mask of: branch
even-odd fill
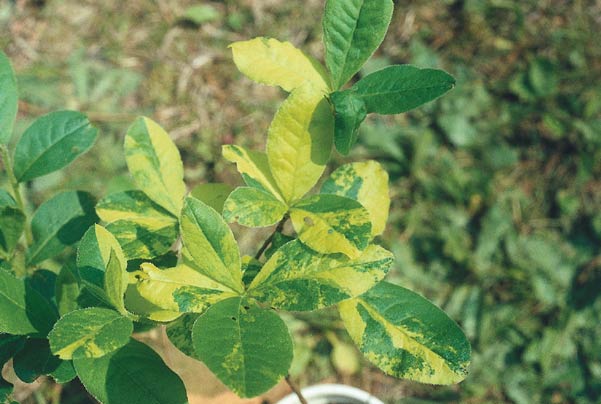
[[[285,379],[288,385],[298,398],[301,404],[308,404],[307,400],[304,397],[301,392],[291,380],[290,375],[286,375]]]
[[[274,231],[265,241],[255,256],[255,259],[259,260],[262,255],[272,242],[274,237],[275,237],[275,234],[282,231],[285,224],[288,219],[288,215],[285,215],[280,222],[279,222]]]

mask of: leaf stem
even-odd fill
[[[305,399],[300,390],[291,380],[290,374],[285,377],[285,380],[290,388],[295,393],[299,400],[301,404],[308,404],[307,400]]]
[[[12,160],[7,146],[3,144],[0,147],[0,153],[6,173],[7,173],[12,190],[13,197],[14,197],[20,210],[26,215],[25,205],[21,193],[20,185],[14,174]],[[25,235],[28,245],[31,245],[33,243],[33,239],[30,227],[25,225]]]
[[[272,242],[276,234],[277,233],[282,231],[285,224],[288,219],[288,215],[285,215],[280,222],[279,222],[274,231],[265,241],[255,256],[255,259],[259,260],[262,255]]]

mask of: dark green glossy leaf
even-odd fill
[[[27,383],[31,383],[39,377],[44,375],[51,376],[59,383],[64,383],[71,380],[76,376],[71,362],[62,360],[52,354],[49,347],[49,343],[47,339],[28,339],[20,352],[13,358],[13,365],[15,372],[19,379]]]
[[[118,350],[97,359],[74,359],[75,368],[81,381],[90,394],[103,404],[146,404],[150,403],[159,404],[187,404],[186,390],[183,383],[179,377],[167,367],[158,354],[144,344],[131,339],[128,344]]]
[[[447,73],[441,70],[431,69],[422,69],[409,65],[397,65],[384,68],[365,77],[355,84],[349,91],[364,102],[368,113],[391,114],[397,114],[408,111],[433,100],[443,95],[455,86],[455,79]]]
[[[18,207],[13,197],[4,190],[0,190],[0,255],[10,255],[16,246],[23,232],[26,218],[23,212]]]
[[[0,333],[6,333],[18,335],[40,335],[44,336],[49,332],[57,318],[57,315],[54,309],[47,300],[42,297],[38,292],[24,283],[24,281],[17,279],[7,272],[0,270]]]
[[[85,115],[72,111],[57,111],[39,118],[24,132],[16,146],[14,157],[14,172],[18,181],[23,182],[45,175],[65,167],[82,154],[88,151],[93,145],[97,136],[97,130],[90,123]]]
[[[362,99],[356,96],[352,92],[344,91],[342,92],[336,92],[331,95],[331,100],[334,106],[335,112],[335,126],[334,141],[337,151],[344,155],[348,155],[352,147],[356,142],[358,134],[358,129],[367,116],[367,112],[365,104]]]
[[[241,298],[237,297],[222,301],[214,305],[196,321],[193,330],[193,342],[197,357],[205,363],[219,379],[241,397],[254,397],[268,390],[279,382],[287,373],[292,360],[293,351],[291,338],[285,324],[276,313],[261,308],[251,302],[244,302]]]
[[[389,0],[327,0],[323,22],[324,40],[326,51],[326,64],[332,76],[332,86],[335,91],[351,79],[376,50],[383,40],[391,20],[393,11],[393,2]]]
[[[8,362],[23,346],[25,342],[25,337],[21,336],[6,334],[0,334],[0,368],[2,368],[6,362]]]
[[[95,200],[89,193],[78,191],[68,191],[59,194],[42,204],[35,213],[31,223],[34,242],[27,251],[27,262],[32,265],[53,257],[62,252],[66,247],[79,241],[86,231],[97,219],[94,209]]]

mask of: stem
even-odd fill
[[[7,173],[12,190],[13,196],[20,210],[26,215],[25,205],[21,194],[20,185],[14,174],[12,160],[10,154],[6,145],[0,145],[0,152],[6,173]],[[25,234],[28,246],[33,243],[33,238],[29,226],[25,226]]]
[[[300,390],[291,380],[290,375],[285,376],[285,380],[290,388],[295,393],[299,400],[301,404],[308,404],[307,400],[305,399]]]
[[[262,255],[272,242],[274,237],[275,237],[275,234],[282,231],[285,224],[289,216],[285,215],[280,222],[279,222],[274,231],[265,241],[255,256],[255,259],[259,260]]]

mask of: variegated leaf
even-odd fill
[[[290,214],[293,226],[301,241],[316,251],[322,253],[342,253],[352,258],[357,258],[367,246],[371,238],[371,225],[369,212],[356,200],[337,195],[321,194],[304,199],[292,207]]]
[[[358,296],[371,288],[383,279],[392,265],[393,257],[390,252],[377,245],[370,245],[357,259],[351,259],[339,254],[319,254],[296,240],[281,247],[267,262],[249,287],[249,294],[259,300],[279,309],[295,311],[315,310],[335,304],[343,300]]]
[[[179,216],[186,190],[183,180],[183,166],[179,152],[177,148],[167,133],[157,123],[146,117],[139,117],[128,130],[125,139],[125,149],[127,165],[137,185],[141,189],[155,202],[175,216]]]
[[[223,157],[227,160],[236,164],[238,171],[242,176],[247,185],[256,188],[269,192],[277,198],[283,201],[284,200],[273,176],[269,165],[267,156],[264,152],[249,151],[242,147],[233,145],[225,145],[222,149]]]
[[[279,86],[289,92],[307,82],[324,92],[329,92],[329,79],[324,67],[317,61],[296,48],[288,42],[281,42],[275,39],[259,37],[251,40],[236,42],[230,45],[235,63],[239,70],[251,79],[262,84]]]
[[[287,373],[293,357],[293,349],[291,337],[285,323],[272,311],[261,308],[253,301],[237,297],[218,302],[198,318],[194,326],[192,336],[196,357],[204,362],[221,381],[241,397],[255,397],[275,386]]]
[[[269,166],[284,200],[289,204],[296,202],[306,194],[317,182],[321,176],[330,157],[333,142],[334,124],[334,116],[330,106],[322,94],[306,84],[295,89],[278,110],[272,122],[268,132],[267,151]]]
[[[390,202],[388,179],[388,174],[377,161],[370,160],[363,162],[359,162],[343,165],[333,172],[328,180],[322,185],[321,193],[326,194],[335,194],[356,200],[362,204],[369,212],[372,225],[372,236],[376,236],[382,234],[385,228],[388,217]]]
[[[289,208],[286,205],[271,194],[267,192],[254,188],[248,187],[240,187],[232,192],[224,204],[223,215],[224,219],[229,222],[237,222],[243,226],[252,227],[265,227],[273,225],[280,221]]]
[[[142,191],[127,191],[106,196],[96,205],[96,212],[102,220],[108,223],[107,229],[113,233],[121,245],[128,260],[140,258],[145,259],[151,259],[157,256],[165,254],[171,247],[178,235],[178,223],[177,218],[154,202]]]
[[[341,316],[350,335],[367,359],[386,373],[393,376],[433,384],[451,384],[459,382],[465,378],[470,360],[470,344],[457,324],[441,310],[426,299],[414,292],[386,282],[382,282],[360,297],[342,302],[339,306]]]
[[[156,306],[168,311],[187,313],[202,313],[211,305],[221,300],[238,295],[238,294],[226,286],[211,279],[192,268],[183,264],[176,267],[162,270],[149,263],[143,263],[140,271],[136,273],[138,291],[141,296]]]
[[[220,284],[240,293],[244,291],[242,276],[240,255],[237,243],[229,226],[216,211],[197,199],[188,196],[185,201],[180,223],[182,236],[184,261],[202,274]]]

